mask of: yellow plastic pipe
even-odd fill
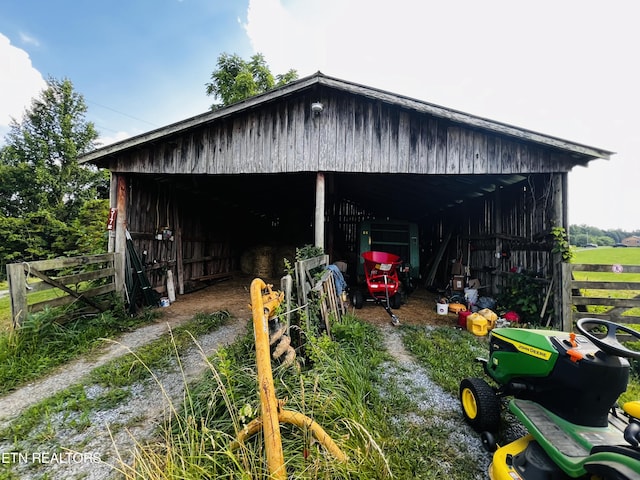
[[[280,422],[296,425],[300,428],[308,428],[321,445],[322,445],[338,460],[342,462],[347,462],[347,457],[327,433],[318,423],[301,413],[289,410],[282,409],[279,415]]]
[[[284,409],[280,409],[278,418],[281,423],[288,423],[297,426],[302,429],[305,428],[309,429],[318,442],[339,461],[343,462],[347,462],[347,457],[321,426],[316,422],[305,415],[294,411]],[[234,442],[231,448],[235,449],[248,438],[260,431],[263,426],[262,418],[257,418],[248,423],[239,434],[236,442]]]
[[[232,449],[238,448],[244,441],[262,429],[263,430],[268,469],[271,474],[270,478],[277,480],[286,480],[286,471],[282,446],[280,428],[280,422],[293,424],[301,428],[309,429],[318,442],[322,444],[338,461],[347,461],[347,457],[319,424],[303,414],[289,410],[283,409],[283,402],[277,400],[273,380],[270,355],[269,329],[268,324],[269,317],[281,302],[283,296],[271,291],[271,286],[267,286],[259,277],[252,281],[250,289],[251,302],[256,348],[256,360],[261,408],[261,417],[253,420],[238,433],[238,437],[231,446]],[[268,294],[263,294],[266,288]]]
[[[286,471],[282,446],[277,401],[273,381],[269,345],[268,317],[263,305],[262,292],[266,287],[265,282],[258,277],[252,281],[250,289],[256,351],[256,359],[261,407],[261,413],[267,463],[271,477],[276,480],[286,480]]]

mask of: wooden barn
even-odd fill
[[[111,170],[111,204],[114,212],[110,241],[111,251],[126,252],[128,231],[152,286],[161,291],[171,270],[178,295],[188,292],[196,283],[241,271],[275,279],[282,273],[284,257],[292,260],[296,249],[310,244],[322,247],[332,261],[345,261],[354,274],[359,268],[361,250],[368,248],[397,250],[411,266],[418,285],[444,287],[459,270],[477,280],[487,294],[495,294],[514,271],[532,271],[554,286],[555,313],[561,316],[561,255],[554,251],[553,227],[568,228],[567,195],[567,172],[596,158],[609,159],[612,152],[564,140],[318,73],[261,95],[101,148],[79,159]]]

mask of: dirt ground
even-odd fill
[[[251,318],[250,303],[250,285],[255,277],[241,273],[233,273],[230,279],[216,282],[194,292],[178,296],[176,301],[168,307],[162,309],[161,315],[171,324],[199,312],[209,313],[220,310],[226,310],[235,318]],[[394,313],[400,320],[401,324],[412,325],[455,326],[457,322],[457,315],[453,314],[441,315],[437,314],[436,307],[437,294],[433,293],[422,287],[418,287]],[[379,326],[390,323],[390,317],[382,306],[368,300],[361,309],[355,309],[349,305],[349,311],[354,313],[357,317]],[[274,290],[280,290],[280,279],[263,279],[265,283],[272,284]]]

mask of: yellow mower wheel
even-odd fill
[[[476,420],[478,413],[478,408],[475,395],[473,391],[469,388],[464,388],[461,393],[461,401],[464,412],[466,416],[469,420]]]
[[[499,429],[501,411],[499,399],[493,389],[489,386],[487,382],[479,378],[468,378],[461,381],[459,392],[459,397],[464,417],[468,424],[478,432],[495,432]]]

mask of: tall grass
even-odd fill
[[[42,376],[57,367],[89,351],[103,343],[103,338],[109,338],[133,327],[148,322],[154,315],[150,312],[135,318],[130,317],[119,308],[96,315],[78,317],[74,315],[75,320],[61,324],[60,320],[70,317],[69,307],[63,308],[49,309],[28,316],[21,326],[6,332],[0,333],[0,395],[5,393]]]
[[[339,462],[306,430],[284,423],[281,428],[282,444],[289,478],[311,479],[378,478],[390,477],[389,469],[377,439],[368,431],[371,426],[385,423],[378,410],[372,408],[373,368],[382,358],[381,342],[373,327],[350,318],[333,330],[337,338],[345,335],[352,339],[357,336],[358,344],[331,341],[328,337],[309,338],[305,348],[310,354],[295,368],[274,368],[274,379],[277,398],[286,402],[284,408],[302,413],[319,424],[350,459],[347,463]],[[187,386],[184,404],[172,407],[173,413],[163,426],[158,442],[151,444],[138,444],[132,463],[121,462],[120,471],[126,479],[268,478],[262,433],[255,434],[242,444],[235,444],[239,432],[260,413],[253,339],[250,332],[228,348],[221,349],[209,361],[209,369],[204,379]]]
[[[448,421],[441,413],[420,411],[415,402],[416,389],[398,388],[396,377],[387,375],[392,360],[385,351],[380,330],[372,325],[348,315],[332,327],[333,339],[325,336],[307,338],[303,355],[300,350],[296,368],[274,367],[276,398],[285,401],[284,408],[301,413],[317,422],[348,458],[346,462],[337,461],[307,429],[281,422],[282,443],[288,479],[327,479],[444,478],[464,480],[484,477],[473,456],[460,446],[452,447],[452,432],[442,424]],[[118,467],[124,479],[248,479],[269,478],[263,436],[261,430],[241,443],[236,442],[239,432],[260,415],[253,333],[248,334],[208,359],[209,367],[205,377],[187,386],[183,404],[173,406],[156,439],[149,443],[138,442],[131,462],[124,457]],[[478,346],[471,335],[457,334],[452,336],[444,334],[441,347],[448,352],[463,350],[465,356],[451,355],[465,365],[462,370],[473,368],[468,358],[478,353]],[[435,366],[441,380],[452,374],[448,364]],[[407,328],[407,339],[424,334],[418,329]]]
[[[18,416],[0,430],[0,445],[12,451],[41,451],[60,453],[69,450],[82,451],[89,444],[101,441],[105,418],[111,418],[107,430],[120,440],[123,429],[136,428],[146,417],[139,411],[131,411],[131,402],[136,403],[135,392],[144,391],[152,382],[150,378],[157,378],[166,373],[172,378],[176,359],[180,362],[182,358],[192,358],[191,355],[183,356],[193,345],[193,335],[199,336],[217,328],[229,319],[228,312],[221,311],[210,314],[199,313],[194,318],[172,331],[136,350],[117,358],[83,378],[81,382],[70,386],[41,401],[28,407]],[[22,465],[3,462],[0,466],[0,479],[12,479],[25,478],[28,469],[28,478],[58,478],[58,472],[52,473],[51,464],[37,464]],[[109,457],[108,448],[110,443],[107,439],[102,445],[94,448]],[[105,472],[112,461],[107,457],[100,472]],[[173,361],[167,362],[168,356]],[[86,430],[93,426],[93,431]]]
[[[0,333],[12,330],[13,326],[10,295],[8,293],[0,296]],[[28,294],[29,304],[31,304],[53,299],[60,296],[60,291],[56,289],[41,290],[43,291],[31,292]],[[8,283],[6,282],[0,282],[0,291],[8,291]],[[37,280],[34,283],[41,281]]]

